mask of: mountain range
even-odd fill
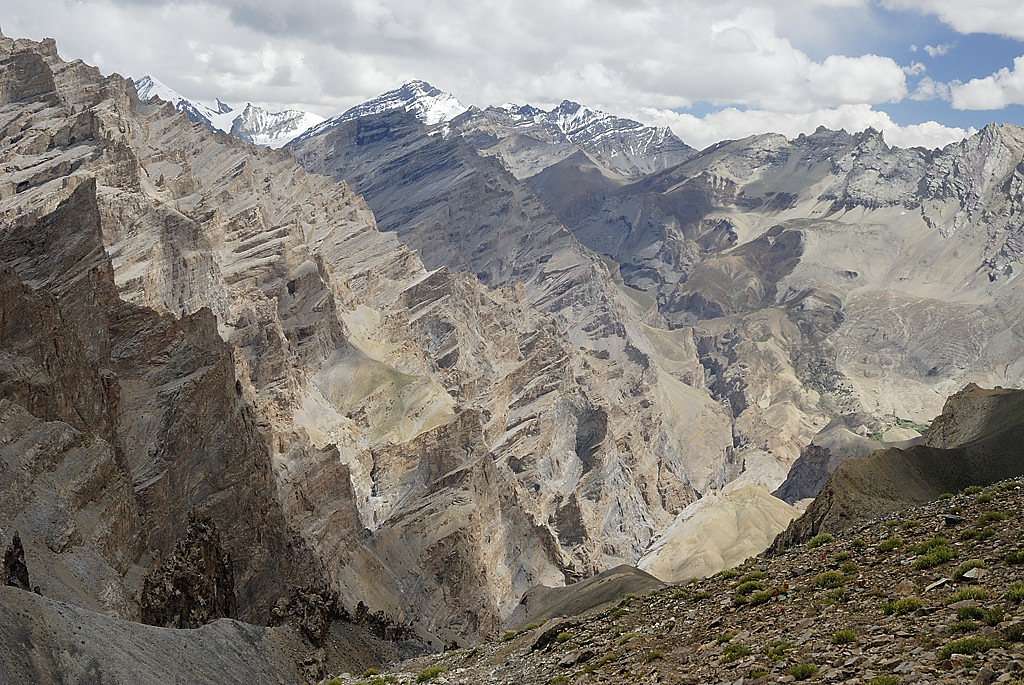
[[[985,464],[986,444],[1013,442],[1000,423],[1013,393],[951,395],[969,384],[1018,387],[1024,374],[1023,299],[1016,282],[1024,249],[1024,129],[998,124],[941,150],[890,148],[877,132],[818,131],[792,140],[770,133],[694,151],[672,134],[566,101],[547,111],[527,106],[464,107],[452,96],[418,80],[302,131],[249,106],[239,116],[221,102],[205,108],[142,78],[136,82],[58,57],[54,43],[0,38],[0,417],[0,539],[44,596],[1,618],[42,645],[65,615],[106,614],[103,644],[135,644],[134,622],[206,630],[223,655],[276,652],[267,669],[297,668],[308,681],[416,652],[493,638],[550,603],[581,607],[570,587],[601,597],[605,577],[621,588],[713,575],[768,547],[812,497],[823,493],[785,540],[801,540],[854,509],[881,509],[876,492],[841,503],[836,483],[871,483],[876,473],[906,473],[903,459],[961,457]],[[46,651],[0,648],[9,675],[27,660],[50,664]],[[949,487],[996,478],[979,465]],[[185,646],[154,633],[163,659]],[[48,617],[38,624],[16,618],[30,605]],[[362,646],[356,655],[336,647],[341,636]]]

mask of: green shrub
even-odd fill
[[[810,549],[816,548],[833,541],[833,536],[827,533],[817,535],[807,542],[806,547]]]
[[[973,606],[966,606],[958,608],[956,613],[957,619],[961,621],[972,620],[981,620],[985,616],[985,611],[979,607],[971,605]]]
[[[895,675],[879,675],[867,681],[866,685],[899,685],[902,681],[902,677]]]
[[[518,634],[514,631],[506,631],[502,636],[501,641],[506,642],[514,639]]]
[[[787,674],[791,676],[798,681],[803,681],[815,675],[818,671],[818,667],[811,663],[800,663],[802,664],[797,664],[788,669]]]
[[[982,494],[975,498],[975,504],[987,504],[993,501],[993,497],[991,494]]]
[[[617,646],[621,646],[625,644],[635,637],[637,633],[631,632],[622,635],[617,642]]]
[[[729,642],[724,649],[720,661],[723,664],[731,663],[749,655],[752,653],[749,647],[740,643],[735,643]]]
[[[558,675],[553,677],[548,681],[549,685],[555,685],[563,683],[567,683],[571,682],[571,678],[567,676],[563,675]]]
[[[948,595],[944,604],[949,605],[963,601],[979,601],[988,598],[988,592],[985,588],[972,586],[960,589]]]
[[[1005,560],[1007,564],[1016,565],[1024,564],[1024,551],[1014,551],[1016,552],[1011,552],[1006,555]]]
[[[445,667],[437,666],[431,666],[420,671],[416,678],[416,683],[428,682],[440,674],[446,671]]]
[[[766,603],[772,599],[773,593],[767,590],[760,590],[762,591],[757,591],[750,595],[747,600],[750,605],[755,606]]]
[[[965,573],[972,569],[979,568],[983,569],[987,568],[984,562],[979,559],[970,559],[959,565],[954,572],[953,577],[955,581],[962,581]]]
[[[850,553],[846,552],[841,552],[834,555],[834,560],[838,562],[846,561],[851,557]]]
[[[721,645],[727,643],[735,637],[735,634],[730,632],[726,632],[721,634],[717,637],[717,644]]]
[[[362,678],[370,678],[368,677],[376,676],[380,674],[379,670],[375,668],[367,668],[361,675]]]
[[[794,646],[789,642],[784,640],[779,641],[772,641],[766,644],[763,651],[769,661],[772,663],[779,661],[784,656],[785,652]]]
[[[832,643],[839,645],[854,643],[857,639],[856,632],[846,629],[835,632],[832,638]]]
[[[848,581],[847,577],[840,571],[827,571],[816,575],[812,583],[816,587],[834,589],[842,586]]]
[[[699,591],[694,593],[690,596],[691,601],[700,601],[708,598],[711,596],[710,592],[704,591]]]
[[[977,539],[981,541],[986,540],[996,535],[996,531],[990,527],[988,527],[983,529],[978,532]]]
[[[1020,623],[1016,623],[1007,627],[1004,631],[1004,636],[1006,640],[1013,642],[1024,642],[1024,624]]]
[[[985,511],[978,519],[977,523],[982,524],[995,521],[1002,521],[1006,519],[1007,515],[1000,511]]]
[[[946,500],[950,499],[954,497],[955,496],[951,493],[946,492],[941,494],[940,495],[938,499],[941,500]]]
[[[664,653],[659,650],[651,650],[645,658],[646,663],[650,663],[654,661],[664,659]]]
[[[933,568],[956,557],[958,553],[952,548],[944,545],[931,548],[927,553],[917,557],[914,562],[914,568],[918,570],[925,570]]]
[[[847,575],[852,575],[858,572],[859,569],[856,563],[852,562],[848,562],[843,564],[840,568],[841,572]]]
[[[979,486],[967,486],[962,492],[966,495],[972,495],[980,493],[983,491],[983,487]]]
[[[903,542],[898,538],[894,537],[890,537],[879,544],[878,549],[882,552],[889,552],[902,546]]]
[[[1019,582],[1015,582],[1008,587],[1004,597],[1007,601],[1018,604],[1024,601],[1024,583]]]
[[[861,549],[866,547],[867,543],[862,539],[859,538],[852,541],[851,546],[856,549]]]
[[[941,660],[949,659],[953,654],[961,654],[968,655],[982,653],[990,649],[1002,646],[1002,642],[996,639],[974,636],[957,639],[948,643],[938,651],[938,658]]]
[[[740,584],[735,588],[735,595],[744,597],[757,590],[761,590],[765,589],[764,584],[758,581],[747,581]]]
[[[910,551],[917,555],[922,555],[935,548],[949,545],[949,540],[943,537],[935,537],[912,547]]]
[[[923,607],[922,601],[918,598],[914,597],[907,597],[896,600],[889,600],[881,605],[881,610],[884,615],[903,615],[911,613]]]
[[[965,620],[959,621],[953,623],[948,626],[948,632],[951,634],[976,631],[980,627],[978,623],[972,620]]]
[[[729,579],[737,578],[741,575],[739,571],[734,569],[726,569],[719,572],[715,574],[715,577],[728,580]]]
[[[749,674],[749,680],[757,680],[767,676],[770,673],[764,669],[753,669]]]
[[[560,632],[556,638],[556,643],[563,643],[568,641],[572,639],[572,634],[568,632]]]
[[[1021,483],[1014,481],[1010,481],[1000,484],[999,488],[1004,491],[1015,489],[1021,487]]]
[[[996,626],[1004,620],[1005,610],[1001,607],[993,607],[985,610],[982,620],[989,626]]]
[[[915,519],[911,519],[904,522],[900,524],[900,528],[906,530],[910,530],[915,528],[921,525],[920,521]]]

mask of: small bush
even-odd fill
[[[834,555],[834,560],[838,562],[846,561],[851,557],[850,553],[846,552],[841,552]]]
[[[660,660],[664,658],[664,653],[659,650],[653,650],[649,652],[645,658],[646,663],[652,663],[653,661]]]
[[[952,548],[944,545],[934,547],[925,554],[918,556],[914,563],[914,568],[918,570],[925,570],[933,568],[956,557],[958,553]]]
[[[869,680],[866,685],[899,685],[902,681],[902,677],[895,675],[880,675]]]
[[[710,597],[710,592],[704,591],[700,591],[693,593],[690,597],[690,601],[700,601],[706,599]]]
[[[967,486],[962,492],[966,495],[972,495],[980,493],[983,491],[983,487],[979,486]]]
[[[978,623],[972,620],[965,620],[959,621],[953,623],[948,626],[948,632],[952,634],[977,631],[976,630],[980,627]]]
[[[782,639],[781,641],[772,641],[766,644],[763,651],[769,661],[773,663],[778,661],[784,656],[785,652],[793,647],[791,643]]]
[[[572,639],[572,634],[568,632],[560,632],[556,638],[556,643],[564,643]]]
[[[987,494],[982,494],[975,498],[975,504],[987,504],[993,502],[993,495]]]
[[[951,493],[946,492],[941,494],[940,495],[938,499],[941,500],[946,500],[951,499],[955,496]]]
[[[889,600],[881,605],[881,610],[884,615],[903,615],[911,613],[923,607],[922,601],[918,598],[914,597],[907,597],[896,600]]]
[[[966,587],[950,594],[945,600],[945,604],[949,605],[963,601],[979,601],[988,598],[988,591],[982,587]]]
[[[765,588],[764,584],[758,581],[751,580],[740,584],[735,589],[735,595],[744,597],[757,590],[764,590]]]
[[[847,577],[840,571],[826,571],[815,576],[813,583],[815,587],[834,589],[842,586],[848,581]]]
[[[902,546],[903,542],[898,538],[894,537],[890,537],[879,544],[878,549],[882,552],[889,552]]]
[[[1004,631],[1004,636],[1008,641],[1015,642],[1024,642],[1024,623],[1017,623],[1007,627]]]
[[[731,663],[749,655],[752,653],[749,647],[740,643],[730,643],[725,646],[720,662],[724,664]]]
[[[966,606],[958,608],[956,615],[958,620],[962,621],[971,620],[981,620],[985,614],[984,610],[979,607],[971,605],[973,606]]]
[[[753,669],[749,674],[749,680],[757,680],[766,676],[770,673],[764,669]]]
[[[958,639],[948,643],[938,651],[938,658],[941,660],[949,659],[953,654],[961,654],[968,655],[982,653],[996,647],[1002,646],[1001,641],[994,639],[975,636],[971,636]]]
[[[571,678],[567,676],[563,675],[558,675],[553,677],[548,681],[549,685],[555,685],[563,683],[567,683],[571,682]]]
[[[949,540],[943,537],[935,537],[912,547],[910,551],[917,555],[922,555],[935,548],[949,545]]]
[[[1004,597],[1007,601],[1018,604],[1024,601],[1024,583],[1017,582],[1011,584],[1007,589]]]
[[[832,643],[839,645],[854,643],[857,639],[856,632],[846,629],[835,632],[832,638]]]
[[[807,542],[806,547],[810,549],[816,548],[833,541],[833,536],[827,533],[817,535]]]
[[[990,527],[988,527],[983,529],[978,532],[977,539],[981,541],[986,540],[996,535],[996,531]]]
[[[852,575],[858,572],[859,569],[856,563],[852,562],[848,562],[843,564],[840,568],[841,572],[847,575]]]
[[[728,580],[729,579],[737,578],[741,575],[739,571],[734,569],[726,569],[719,572],[715,574],[715,577]]]
[[[915,528],[921,525],[920,521],[915,519],[911,519],[904,522],[900,524],[900,528],[904,530],[910,530]]]
[[[1000,607],[994,607],[985,610],[984,615],[982,619],[985,624],[989,626],[996,626],[1002,622],[1006,611]]]
[[[1006,519],[1007,515],[1000,511],[985,511],[978,519],[977,524],[982,524],[995,521],[1002,521]]]
[[[856,549],[862,549],[866,547],[867,543],[862,539],[859,538],[852,541],[851,546]]]
[[[999,485],[1000,490],[1006,491],[1014,489],[1021,487],[1021,483],[1014,481],[1009,481]]]
[[[431,666],[420,671],[416,678],[416,683],[428,682],[440,674],[446,671],[445,667],[437,666]]]
[[[979,559],[970,559],[959,565],[954,572],[953,577],[954,581],[959,581],[963,580],[965,574],[972,569],[979,568],[983,569],[987,568],[984,562]]]
[[[726,632],[721,634],[717,637],[717,644],[721,645],[726,643],[732,640],[735,634],[730,632]]]
[[[805,680],[815,675],[818,671],[818,667],[811,663],[802,663],[793,666],[787,670],[787,674],[793,677],[795,680],[800,681]]]
[[[631,632],[626,633],[620,637],[617,643],[617,646],[621,646],[625,644],[635,637],[637,633]]]
[[[1024,551],[1016,551],[1007,554],[1005,558],[1006,563],[1012,565],[1017,565],[1024,564]]]
[[[367,668],[361,675],[362,678],[368,678],[372,676],[376,676],[380,674],[379,670],[375,668]]]

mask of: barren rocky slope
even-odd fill
[[[769,557],[757,558],[716,576],[625,598],[615,606],[577,617],[549,620],[476,647],[407,662],[376,677],[341,677],[331,683],[431,682],[489,684],[601,683],[748,684],[827,682],[856,685],[1024,683],[1024,565],[1024,490],[1018,481],[1005,481],[871,521],[833,537],[824,536]]]

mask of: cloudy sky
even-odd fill
[[[883,130],[890,145],[936,147],[961,138],[991,121],[1024,124],[1024,3],[1019,0],[64,0],[0,0],[0,28],[8,37],[55,37],[64,59],[80,58],[106,72],[138,77],[149,73],[189,98],[243,104],[248,101],[275,109],[300,108],[329,117],[412,78],[421,78],[473,105],[513,103],[552,106],[566,98],[650,124],[667,125],[694,147],[770,130],[794,136],[822,125],[854,131],[870,126]]]

